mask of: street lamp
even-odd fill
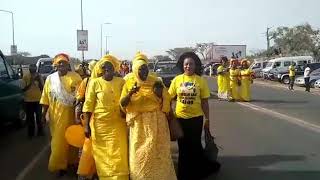
[[[13,43],[12,47],[13,49],[14,47],[16,52],[15,44],[14,31],[14,19],[13,12],[11,11],[4,10],[0,10],[0,11],[4,12],[11,13],[12,19],[12,31]],[[12,50],[11,53],[12,54],[13,54]],[[14,53],[16,53],[15,51]]]
[[[104,54],[109,54],[108,47],[108,38],[112,36],[105,36],[106,40],[106,53]]]
[[[105,22],[107,23],[102,23],[101,26],[101,38],[100,36],[101,40],[100,38],[101,42],[101,58],[102,56],[103,51],[102,53],[103,50],[103,46],[102,48],[103,44],[102,46],[103,42],[102,43],[103,39],[103,25],[110,24],[112,23],[108,22]]]

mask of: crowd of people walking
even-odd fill
[[[166,87],[156,73],[149,72],[148,65],[149,61],[146,55],[138,52],[132,60],[132,69],[127,63],[123,63],[114,56],[106,55],[98,61],[93,61],[79,65],[76,71],[70,71],[70,57],[63,53],[56,55],[53,59],[54,72],[48,76],[44,83],[34,71],[34,67],[30,65],[30,75],[25,77],[26,102],[29,108],[28,118],[30,119],[29,132],[30,137],[34,134],[33,113],[37,112],[38,135],[44,135],[44,125],[49,124],[51,139],[51,150],[48,167],[50,172],[55,172],[59,176],[64,176],[70,167],[77,168],[78,179],[123,180],[195,180],[202,179],[219,170],[220,165],[217,161],[212,162],[205,157],[201,141],[201,135],[203,131],[210,132],[210,110],[208,100],[210,92],[207,82],[201,75],[202,67],[199,57],[194,52],[187,52],[181,55],[176,66],[183,72],[174,78],[170,87]],[[170,121],[176,121],[183,133],[178,139],[179,153],[178,166],[176,171],[171,157],[170,142],[171,133]],[[65,133],[74,126],[80,127],[82,132],[73,134],[73,140],[82,139],[81,146],[75,146]],[[219,69],[219,83],[230,78],[223,77],[230,71],[225,69],[227,65],[222,65]],[[237,71],[230,74],[241,73]],[[172,102],[176,101],[174,108]],[[232,83],[230,87],[236,87]],[[235,80],[237,86],[239,81]]]
[[[254,75],[252,71],[249,67],[250,63],[246,58],[240,61],[234,58],[230,58],[230,63],[227,57],[221,57],[221,65],[218,67],[217,72],[218,96],[219,100],[226,100],[231,102],[238,101],[248,102],[251,101],[251,85],[253,82],[253,75]]]

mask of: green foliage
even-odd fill
[[[318,29],[314,29],[310,24],[302,24],[304,25],[300,25],[292,27],[279,27],[275,30],[271,32],[271,35],[274,41],[274,45],[273,48],[281,48],[281,53],[285,55],[294,55],[292,56],[301,55],[311,55],[315,57],[315,58],[319,58],[320,52],[320,33]]]

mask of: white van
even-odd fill
[[[269,60],[269,61],[264,69],[262,69],[263,77],[267,77],[268,73],[272,70],[273,71],[284,71],[288,70],[288,69],[291,64],[291,62],[295,62],[298,66],[304,65],[306,63],[311,63],[314,61],[312,56],[295,56],[293,57],[285,57],[277,58]]]
[[[250,69],[254,72],[256,78],[257,77],[261,77],[261,73],[262,69],[264,69],[266,66],[268,62],[268,60],[260,59],[254,59],[253,63],[250,65]]]
[[[36,64],[37,68],[37,72],[40,74],[45,78],[51,73],[53,72],[53,68],[52,64],[53,58],[40,58],[37,62]]]

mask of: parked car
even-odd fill
[[[24,95],[22,90],[21,89],[21,76],[18,75],[7,62],[4,55],[3,55],[1,51],[0,52],[0,112],[1,116],[0,121],[0,125],[8,124],[9,123],[14,124],[18,126],[23,126],[26,122],[26,116],[23,105],[24,99]],[[22,72],[22,70],[19,71]]]
[[[268,60],[261,60],[255,59],[251,65],[250,64],[250,68],[254,73],[255,78],[257,78],[262,77],[262,73],[261,75],[262,69],[264,69],[265,68],[268,62]]]
[[[320,79],[316,81],[314,85],[315,88],[320,88]]]
[[[222,64],[220,63],[208,63],[210,64],[206,64],[203,68],[203,71],[205,75],[210,75],[210,66],[212,66],[212,75],[217,75],[217,68]]]
[[[318,69],[317,69],[311,72],[310,75],[310,87],[315,87],[315,82],[320,79],[320,68]],[[295,79],[295,84],[298,86],[305,86],[305,84],[304,77],[302,76],[300,76]]]
[[[158,61],[160,62],[156,62],[154,66],[154,70],[162,80],[166,87],[169,87],[171,83],[171,82],[175,76],[177,76],[180,72],[180,71],[176,66],[176,62],[174,61]]]
[[[280,72],[284,71],[288,69],[292,62],[294,62],[299,66],[303,65],[306,63],[311,63],[314,61],[312,57],[310,56],[296,56],[292,57],[283,57],[269,60],[269,61],[264,69],[262,69],[262,76],[267,79],[268,75],[268,73],[272,70],[274,70]]]
[[[278,71],[277,77],[278,81],[283,83],[285,84],[289,84],[289,70],[285,70],[287,71],[279,72]],[[296,77],[304,74],[304,68],[306,68],[302,65],[296,67]],[[311,72],[316,69],[320,68],[320,63],[309,63],[311,64],[307,64],[310,68]]]
[[[37,61],[36,65],[37,67],[37,71],[45,80],[47,76],[51,74],[50,73],[53,71],[52,60],[54,59],[50,58],[41,58]]]

